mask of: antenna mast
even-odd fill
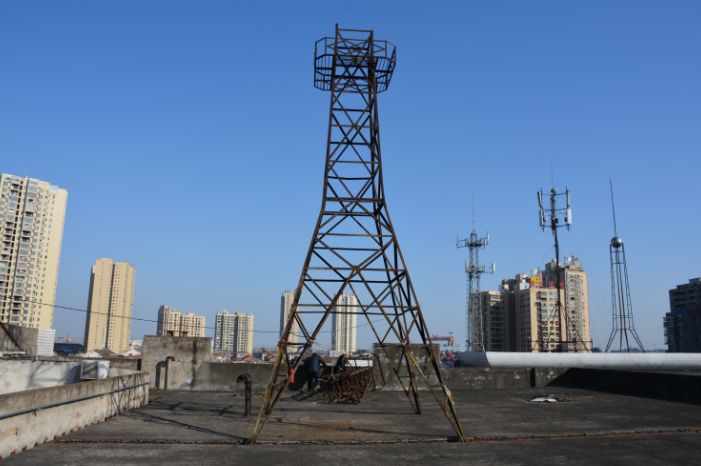
[[[542,189],[537,193],[539,208],[539,222],[542,230],[549,226],[553,234],[555,254],[555,268],[557,295],[557,300],[554,312],[549,315],[546,322],[539,323],[539,335],[537,335],[538,350],[542,352],[578,350],[576,328],[569,329],[566,305],[562,301],[562,268],[560,264],[560,257],[558,233],[558,228],[564,227],[569,230],[572,222],[572,211],[570,205],[570,192],[567,188],[564,193],[558,193],[556,188],[552,187],[549,194],[550,206],[544,206],[543,201],[544,194]],[[559,207],[557,203],[564,195],[565,201],[565,207]],[[569,344],[573,343],[572,348]]]
[[[472,230],[468,238],[456,241],[457,248],[467,248],[470,253],[465,265],[467,277],[466,347],[468,351],[486,351],[485,336],[485,325],[487,321],[481,300],[480,287],[481,275],[485,273],[493,273],[497,270],[494,263],[488,268],[480,264],[479,249],[485,249],[489,242],[489,234],[480,238],[476,230],[474,217],[474,200],[473,198],[472,219]]]
[[[618,350],[629,352],[634,348],[632,339],[642,352],[645,351],[641,341],[634,327],[632,303],[630,293],[626,258],[623,240],[618,236],[612,183],[610,179],[610,188],[614,233],[609,245],[611,274],[612,298],[612,330],[605,351],[609,352],[616,339],[618,339]]]

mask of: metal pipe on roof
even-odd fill
[[[456,355],[462,367],[519,368],[575,368],[598,369],[615,369],[667,371],[701,370],[701,353],[556,353],[512,352],[458,352]]]

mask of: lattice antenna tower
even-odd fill
[[[614,235],[609,244],[610,257],[612,300],[612,330],[605,351],[609,352],[618,340],[618,350],[629,352],[637,346],[644,353],[644,347],[634,326],[632,302],[630,292],[625,248],[622,238],[618,235],[612,181],[610,179],[610,188]]]
[[[469,252],[465,267],[467,279],[466,326],[466,347],[468,351],[486,351],[485,337],[486,331],[485,326],[488,320],[481,302],[481,275],[487,273],[496,273],[496,264],[494,263],[488,268],[480,263],[479,251],[486,248],[490,239],[489,234],[480,237],[475,226],[474,207],[473,201],[472,216],[472,230],[468,238],[460,239],[456,241],[457,248],[467,248]]]
[[[556,188],[552,187],[549,193],[549,205],[545,206],[543,202],[544,194],[542,188],[537,194],[539,209],[539,219],[540,227],[544,231],[546,226],[551,229],[554,241],[557,299],[554,311],[549,314],[545,323],[539,321],[538,332],[539,333],[535,342],[540,352],[559,351],[567,351],[567,345],[570,341],[569,336],[570,332],[567,323],[567,312],[562,300],[562,272],[560,264],[560,257],[558,233],[559,228],[564,227],[569,230],[572,222],[572,213],[570,205],[570,192],[567,188],[564,193],[558,193]],[[562,202],[563,197],[565,201],[565,207],[558,206],[558,201]],[[551,331],[554,325],[556,331]]]
[[[255,442],[278,401],[286,392],[290,379],[316,342],[330,316],[356,316],[368,326],[376,342],[375,351],[384,357],[403,389],[414,412],[420,415],[419,384],[424,383],[437,402],[459,439],[464,442],[465,437],[451,393],[444,382],[438,359],[387,208],[382,172],[378,109],[378,94],[388,89],[396,63],[396,48],[389,41],[376,40],[372,30],[340,29],[337,24],[334,37],[327,37],[317,41],[315,51],[314,86],[329,93],[330,101],[322,205],[290,309],[289,316],[278,345],[277,356],[250,441]],[[289,338],[294,323],[299,327],[298,339],[293,343]]]

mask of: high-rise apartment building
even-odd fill
[[[519,274],[513,279],[503,279],[500,291],[482,292],[480,302],[482,313],[482,330],[485,351],[551,352],[556,351],[592,351],[592,345],[589,322],[589,307],[587,285],[587,276],[579,260],[568,256],[561,266],[561,281],[560,300],[563,307],[562,311],[564,319],[560,319],[560,313],[557,307],[558,299],[556,267],[554,262],[547,264],[544,271],[536,269],[530,274]],[[477,334],[473,325],[472,335]]]
[[[67,197],[67,191],[40,180],[1,174],[0,182],[0,321],[21,326],[48,329],[52,327],[53,315]]]
[[[481,351],[482,347],[489,351],[508,351],[508,337],[511,323],[507,315],[508,309],[506,305],[508,301],[508,295],[501,291],[482,291],[478,294],[476,293],[472,295],[473,305],[471,308],[476,310],[476,315],[472,316],[471,329],[471,334],[472,350],[477,351]]]
[[[253,351],[253,338],[254,318],[253,314],[236,312],[232,314],[227,311],[221,311],[216,314],[215,326],[214,351],[221,351],[232,354],[251,354]]]
[[[201,337],[205,337],[205,327],[206,321],[205,316],[197,315],[193,312],[181,315],[180,326],[180,336]]]
[[[171,335],[176,336],[180,336],[180,327],[181,313],[178,309],[165,305],[160,305],[158,312],[157,335],[162,336]]]
[[[513,291],[515,312],[514,312],[516,332],[514,346],[516,351],[527,352],[550,352],[559,351],[559,341],[564,332],[564,326],[558,317],[557,308],[557,289],[553,288],[532,287],[530,286]],[[560,291],[561,295],[564,300],[564,291]]]
[[[158,311],[157,335],[163,336],[167,335],[178,336],[205,337],[206,321],[205,316],[197,315],[193,312],[186,314],[182,314],[178,309],[165,305],[161,305]]]
[[[233,353],[234,345],[234,314],[225,310],[217,313],[215,317],[215,321],[214,344],[213,342],[214,351],[222,351],[228,353]]]
[[[343,293],[338,299],[335,307],[332,312],[332,349],[334,351],[346,354],[350,354],[356,351],[356,324],[358,309],[358,301],[355,295]]]
[[[664,320],[665,343],[668,347],[668,352],[701,352],[701,278],[693,278],[686,284],[680,285],[669,291],[670,312],[665,315]]]
[[[234,353],[239,354],[252,354],[253,350],[254,315],[250,313],[235,313],[234,316],[234,340],[233,338]]]
[[[562,271],[561,276],[561,289],[564,289],[564,306],[566,331],[565,336],[567,351],[591,351],[592,347],[591,342],[589,315],[588,284],[587,275],[578,259],[569,255],[560,266]],[[556,288],[557,277],[555,260],[546,265],[542,280],[551,288]]]
[[[280,322],[280,338],[282,338],[283,332],[287,322],[294,297],[294,291],[284,291],[281,297]],[[296,344],[299,340],[299,325],[296,320],[292,325],[288,339],[288,343]]]
[[[116,353],[122,353],[129,349],[135,268],[126,262],[115,262],[111,259],[103,258],[97,260],[91,271],[91,277],[88,310],[85,332],[85,343],[86,351],[101,349],[107,349]]]

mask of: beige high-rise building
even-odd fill
[[[250,313],[235,313],[234,316],[234,340],[233,338],[234,353],[239,354],[252,354],[253,348],[254,315]]]
[[[547,352],[558,351],[560,337],[563,333],[564,327],[557,316],[557,289],[529,287],[524,289],[519,289],[514,292],[516,312],[516,324],[517,328],[516,339],[516,351],[531,352]],[[563,297],[565,292],[561,292]]]
[[[566,316],[565,320],[566,330],[567,351],[592,351],[592,340],[590,331],[588,289],[587,275],[578,259],[568,255],[560,265],[563,272],[561,276],[564,283],[560,286],[564,292],[563,303]],[[543,277],[548,286],[553,287],[556,282],[556,271],[555,262],[553,261],[547,264]]]
[[[284,291],[281,297],[280,324],[280,338],[281,338],[288,319],[294,297],[294,291]],[[299,325],[297,321],[294,321],[292,325],[288,339],[288,343],[295,344],[299,341]],[[294,346],[292,350],[297,349]]]
[[[37,179],[1,174],[0,179],[0,321],[21,326],[48,329],[52,328],[54,307],[67,197],[67,191]]]
[[[335,306],[332,311],[332,342],[331,346],[334,351],[346,354],[351,354],[356,351],[356,326],[358,307],[358,301],[355,295],[343,293],[339,298]]]
[[[158,312],[157,335],[162,336],[170,335],[175,336],[180,336],[181,313],[178,309],[165,305],[160,305]]]
[[[205,316],[197,315],[193,312],[181,315],[180,324],[180,336],[201,337],[205,337],[205,322],[206,324]]]
[[[157,335],[163,336],[167,335],[178,336],[205,337],[206,320],[205,316],[197,315],[193,312],[182,314],[178,309],[165,305],[160,305],[158,312]]]
[[[557,306],[558,299],[556,270],[554,262],[546,264],[545,272],[537,269],[530,274],[519,274],[515,278],[502,281],[501,299],[503,308],[504,324],[504,332],[499,331],[497,336],[506,335],[506,343],[503,347],[507,351],[541,352],[566,351],[592,351],[592,342],[590,333],[587,276],[579,260],[568,256],[562,264],[560,299],[563,306],[564,319],[561,319]],[[486,336],[486,351],[501,351],[502,346],[491,342]],[[486,325],[491,326],[500,322],[501,316],[495,320],[489,320]],[[485,331],[491,336],[493,332],[491,327]],[[501,309],[497,308],[496,317],[502,313]],[[494,325],[493,329],[498,330],[500,325]],[[488,315],[495,310],[486,310]]]
[[[129,349],[135,268],[126,262],[115,262],[111,259],[103,258],[97,260],[92,268],[88,309],[88,313],[86,321],[85,340],[86,351],[106,348],[115,353],[122,353]]]

